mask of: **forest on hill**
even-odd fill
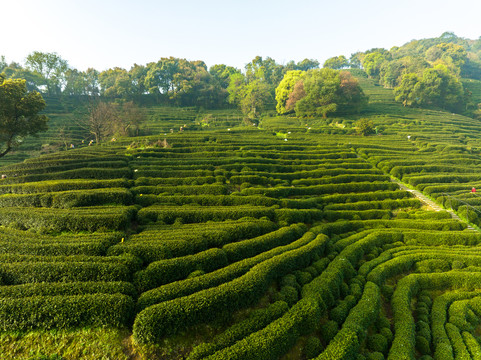
[[[438,38],[417,40],[389,50],[377,49],[328,59],[321,68],[315,59],[281,65],[270,58],[256,58],[241,71],[222,64],[208,68],[203,62],[169,58],[131,68],[81,72],[69,67],[57,54],[32,53],[24,65],[2,62],[1,120],[18,110],[34,109],[12,120],[32,118],[41,125],[36,137],[16,133],[15,148],[0,160],[0,355],[6,359],[44,360],[105,359],[128,360],[309,360],[432,360],[479,359],[481,355],[481,254],[476,253],[481,244],[481,139],[477,103],[481,101],[481,40],[467,40],[447,32]],[[7,107],[13,98],[22,100],[23,107]],[[108,123],[95,134],[90,126]],[[48,131],[42,131],[48,116]]]
[[[280,64],[270,57],[264,58],[257,56],[242,69],[237,69],[227,64],[217,64],[209,67],[201,60],[194,61],[167,56],[143,65],[135,64],[128,70],[116,67],[101,71],[92,68],[82,71],[69,67],[67,60],[55,53],[44,53],[36,51],[28,55],[23,65],[15,62],[8,63],[3,55],[0,62],[0,72],[7,78],[26,78],[28,90],[37,90],[48,96],[101,96],[113,99],[133,100],[180,106],[198,106],[208,108],[218,108],[234,104],[248,109],[247,103],[257,101],[259,110],[251,114],[252,107],[245,111],[246,115],[255,116],[266,106],[272,109],[276,102],[276,89],[286,77],[290,71],[308,73],[318,69],[320,64],[317,60],[308,59],[298,62],[290,61],[285,64]],[[474,113],[477,109],[476,97],[471,97],[469,84],[464,84],[462,79],[481,80],[481,40],[471,40],[458,37],[453,33],[446,32],[437,38],[414,40],[400,47],[393,47],[389,50],[376,48],[353,54],[348,60],[344,55],[332,57],[324,62],[323,67],[336,70],[349,69],[364,69],[368,76],[374,79],[381,85],[395,90],[396,99],[406,105],[435,106],[458,112]]]

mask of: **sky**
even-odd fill
[[[256,56],[271,57],[281,64],[306,58],[318,60],[321,64],[330,57],[341,55],[348,57],[353,53],[377,47],[389,48],[402,45],[414,39],[437,37],[446,31],[454,32],[457,36],[477,40],[481,35],[479,16],[481,12],[481,0],[448,1],[444,0],[341,0],[246,0],[242,1],[228,0],[44,0],[0,0],[0,35],[0,55],[4,55],[8,63],[14,61],[23,64],[26,56],[34,51],[55,52],[68,62],[71,67],[82,70],[92,67],[100,71],[115,67],[129,69],[134,64],[144,65],[169,56],[204,61],[207,65],[224,64],[241,69]]]

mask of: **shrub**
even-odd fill
[[[306,358],[308,359],[312,359],[316,357],[322,352],[323,348],[322,344],[319,338],[315,336],[309,336],[307,339],[303,349],[303,353]]]
[[[251,268],[246,274],[226,283],[213,288],[203,290],[189,296],[154,305],[140,312],[136,318],[134,325],[134,336],[140,343],[151,343],[168,334],[173,334],[190,325],[205,322],[225,310],[233,311],[252,304],[259,299],[273,281],[299,268],[305,267],[310,264],[314,255],[322,253],[324,244],[326,240],[324,236],[319,236],[304,247],[281,254]],[[209,299],[208,303],[200,299]]]
[[[94,294],[92,295],[58,296],[40,296],[20,298],[0,298],[0,330],[5,331],[26,331],[36,329],[67,329],[88,326],[96,327],[103,326],[123,327],[130,324],[134,314],[134,302],[131,297],[120,294]]]

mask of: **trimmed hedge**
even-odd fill
[[[95,206],[105,204],[130,205],[133,201],[133,195],[129,190],[121,188],[109,188],[110,189],[75,190],[51,193],[21,194],[7,194],[0,197],[0,207],[40,207],[69,208],[83,206]]]
[[[137,297],[137,292],[133,284],[126,282],[118,282],[85,281],[83,282],[76,282],[34,283],[18,285],[0,286],[0,298],[20,298],[38,296],[57,296],[95,294],[114,294],[118,293],[127,295],[133,298]]]
[[[0,331],[26,331],[36,329],[70,329],[88,326],[93,327],[109,326],[118,327],[128,326],[131,322],[134,314],[134,301],[130,296],[119,294],[95,294],[91,295],[59,296],[39,296],[19,298],[0,298]]]
[[[377,285],[371,282],[367,282],[361,299],[355,307],[350,311],[348,316],[341,329],[327,347],[323,353],[316,358],[319,360],[328,360],[335,359],[350,360],[354,358],[358,351],[366,335],[368,327],[378,318],[380,310],[380,291]]]
[[[125,179],[92,180],[87,180],[81,179],[77,180],[71,179],[66,180],[49,180],[38,182],[32,182],[21,184],[3,185],[0,181],[0,194],[26,194],[52,192],[87,189],[108,188],[123,188],[128,186],[128,181]]]
[[[74,210],[67,211],[62,209],[44,208],[20,208],[10,207],[0,208],[0,224],[14,227],[27,229],[31,228],[38,229],[44,229],[52,231],[59,231],[68,230],[73,232],[84,231],[88,231],[92,232],[100,229],[121,230],[126,228],[134,217],[137,210],[135,207],[114,207],[94,207],[78,208]]]
[[[327,239],[322,234],[308,244],[298,249],[289,251],[265,261],[251,268],[246,274],[231,281],[210,289],[203,290],[189,296],[175,299],[152,306],[140,312],[135,319],[133,334],[138,343],[152,343],[166,335],[175,333],[191,325],[205,322],[214,317],[218,317],[225,311],[231,312],[253,304],[260,298],[274,280],[283,276],[294,270],[308,266],[316,256],[321,255]]]
[[[200,360],[222,349],[233,345],[238,341],[259,330],[267,326],[287,312],[289,308],[286,303],[282,301],[279,301],[266,307],[268,308],[254,310],[248,317],[247,319],[235,324],[219,335],[215,336],[210,342],[201,344],[195,347],[189,355],[187,360]]]
[[[265,261],[289,251],[301,248],[309,244],[317,236],[311,232],[307,232],[298,240],[284,246],[277,247],[271,250],[262,253],[254,257],[245,259],[232,264],[220,269],[204,275],[168,284],[152,290],[145,292],[139,297],[137,306],[141,310],[158,303],[189,295],[202,290],[220,285],[233,280],[245,274],[253,267]]]
[[[207,250],[208,248],[217,247],[221,247],[227,243],[258,236],[277,229],[278,225],[268,220],[262,220],[252,219],[248,221],[242,219],[238,220],[229,220],[222,222],[211,222],[196,224],[188,224],[169,226],[155,226],[149,227],[139,234],[133,235],[129,241],[112,246],[108,250],[108,255],[119,255],[125,253],[130,253],[140,258],[147,263],[164,259],[184,256]]]
[[[250,335],[239,341],[232,346],[219,351],[204,359],[208,360],[277,360],[284,354],[298,341],[299,337],[310,333],[315,329],[323,311],[324,310],[316,300],[312,298],[304,298],[298,302],[286,313],[278,319],[272,322],[263,329]]]
[[[197,270],[201,270],[205,272],[210,272],[228,265],[228,259],[225,251],[217,248],[213,248],[196,254],[183,257],[164,260],[151,263],[147,268],[136,273],[134,277],[134,282],[139,291],[143,292],[165,284],[186,278],[191,273]]]
[[[0,265],[0,275],[3,285],[14,285],[28,283],[51,282],[67,282],[90,281],[129,281],[131,278],[131,272],[124,264],[114,264],[99,262],[73,262],[22,262]]]
[[[288,244],[297,239],[308,230],[304,224],[297,224],[282,228],[273,232],[249,239],[224,245],[222,249],[223,249],[230,263],[254,256],[278,246],[283,246]]]
[[[270,206],[277,205],[281,202],[276,199],[259,196],[243,196],[221,195],[159,195],[144,194],[135,196],[135,203],[144,206],[148,206],[156,204],[181,205],[194,204],[204,206],[234,206],[241,205]]]
[[[205,207],[185,206],[181,207],[169,206],[153,206],[142,208],[138,213],[138,219],[143,224],[156,221],[171,224],[177,219],[181,219],[183,223],[194,223],[210,221],[221,221],[229,219],[239,219],[245,217],[250,217],[257,218],[266,217],[272,220],[275,219],[275,213],[273,208],[246,205],[233,207]]]

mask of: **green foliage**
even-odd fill
[[[322,344],[319,338],[315,336],[309,336],[307,339],[303,349],[303,352],[307,359],[311,359],[316,357],[322,352],[323,348]]]
[[[305,73],[299,70],[293,70],[287,72],[284,76],[282,80],[277,87],[275,91],[276,94],[275,99],[277,103],[276,109],[279,114],[285,114],[293,111],[293,108],[286,108],[286,104],[293,90],[296,83],[304,77]]]
[[[364,118],[362,118],[356,122],[356,129],[357,133],[363,136],[372,135],[375,131],[373,122],[371,120]]]
[[[312,261],[314,255],[321,253],[326,239],[321,235],[307,245],[298,249],[290,251],[265,261],[253,267],[244,275],[239,277],[234,280],[210,289],[200,291],[189,296],[151,306],[138,314],[134,324],[134,336],[140,343],[152,343],[164,335],[176,333],[190,325],[197,323],[205,322],[213,316],[217,316],[225,310],[233,311],[252,304],[265,292],[272,281],[298,268],[304,267]],[[201,302],[200,300],[210,298],[209,302]]]
[[[333,57],[326,60],[323,65],[324,68],[328,68],[338,70],[345,68],[348,66],[348,62],[345,56],[341,55],[339,56]]]
[[[264,309],[255,310],[244,320],[235,324],[222,333],[213,338],[211,342],[201,344],[195,347],[189,355],[188,360],[194,360],[201,359],[220,350],[233,345],[238,341],[263,328],[280,317],[288,311],[288,307],[286,303],[282,301],[278,301]]]
[[[12,298],[0,298],[0,330],[5,331],[24,331],[34,329],[65,329],[89,326],[95,327],[106,326],[120,327],[129,325],[134,315],[134,302],[131,297],[120,294],[96,294],[92,295],[58,296],[43,296],[27,297],[18,299]]]
[[[25,80],[18,79],[14,80],[6,80],[0,77],[0,107],[2,111],[0,118],[0,142],[2,145],[2,149],[0,153],[0,157],[2,157],[15,148],[20,145],[24,137],[36,134],[47,129],[48,116],[37,114],[45,108],[45,102],[39,92],[28,92]]]

